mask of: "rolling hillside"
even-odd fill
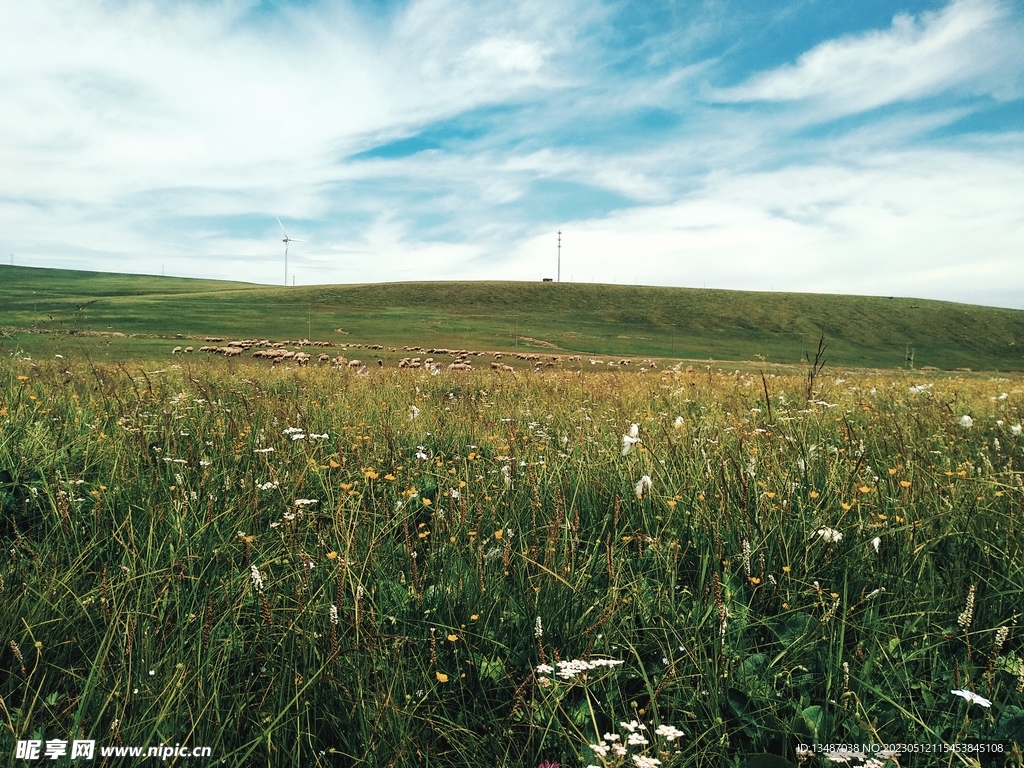
[[[904,367],[908,351],[913,350],[915,367],[1009,371],[1024,369],[1024,311],[916,299],[563,283],[459,282],[396,283],[281,288],[242,283],[0,266],[0,323],[3,346],[41,355],[60,349],[94,349],[105,358],[166,356],[168,338],[201,339],[207,335],[283,339],[305,338],[402,346],[408,345],[648,356],[796,364],[825,334],[830,366]]]

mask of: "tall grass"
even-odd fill
[[[577,767],[602,762],[589,746],[625,721],[675,725],[687,734],[672,746],[654,742],[646,753],[676,766],[741,765],[754,754],[773,753],[795,765],[799,744],[1004,744],[1004,753],[900,754],[898,765],[1019,764],[1024,735],[1024,653],[1016,624],[1023,609],[1021,380],[943,380],[919,389],[916,380],[855,374],[820,377],[808,403],[806,379],[672,371],[658,374],[430,375],[401,371],[262,370],[218,361],[156,372],[133,366],[52,365],[9,359],[0,370],[0,501],[3,509],[0,610],[0,751],[13,765],[16,740],[88,738],[102,745],[203,744],[228,765],[533,766],[546,759]],[[625,662],[569,681],[537,674],[541,663],[601,657]],[[635,422],[641,443],[624,457],[621,438]],[[964,688],[993,701],[987,709],[949,693]],[[646,474],[653,486],[639,497],[636,483]]]

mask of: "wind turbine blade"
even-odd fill
[[[292,242],[300,242],[304,243],[309,241],[299,240],[301,239],[299,239],[289,238],[289,241]]]
[[[275,214],[275,217],[279,224],[285,236],[285,238],[288,238],[288,234],[280,220]]]

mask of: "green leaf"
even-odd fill
[[[815,704],[804,709],[800,717],[810,733],[811,738],[817,741],[821,738],[824,723],[826,715],[824,708]]]
[[[1024,709],[1012,705],[1008,705],[1003,707],[998,720],[996,728],[996,736],[997,740],[1006,742],[1013,741],[1020,741],[1024,740]]]

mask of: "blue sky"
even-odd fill
[[[297,284],[460,279],[536,280],[555,276],[557,231],[562,230],[562,280],[911,296],[1024,308],[1024,6],[1010,1],[888,2],[869,0],[595,2],[591,0],[349,2],[38,0],[6,8],[0,50],[0,252],[15,264],[232,279],[281,285],[285,278],[279,216],[293,238],[287,273]]]

